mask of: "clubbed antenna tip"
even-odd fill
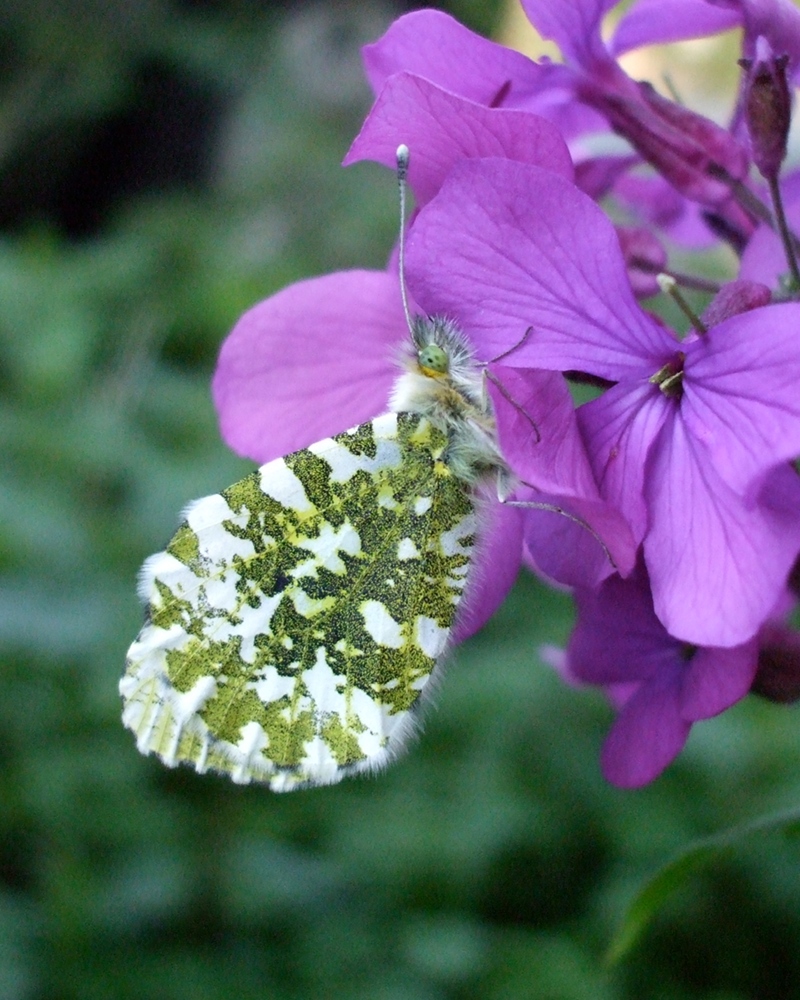
[[[404,181],[407,175],[409,160],[409,150],[408,146],[404,144],[400,144],[397,148],[396,155],[397,172],[398,178]]]

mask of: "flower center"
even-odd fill
[[[685,359],[685,353],[678,351],[676,356],[650,377],[649,381],[658,386],[666,397],[676,399],[680,399],[682,395],[683,366]]]

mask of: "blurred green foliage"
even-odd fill
[[[563,643],[570,627],[570,601],[526,576],[485,631],[457,651],[421,739],[383,776],[281,797],[141,758],[119,721],[118,676],[141,615],[133,584],[140,561],[166,541],[185,501],[223,487],[250,469],[219,440],[208,386],[218,345],[242,310],[292,280],[349,265],[383,266],[396,230],[395,187],[389,174],[369,165],[338,169],[370,100],[356,57],[359,44],[379,35],[397,11],[375,3],[273,5],[249,2],[52,3],[6,6],[0,17],[0,391],[4,459],[0,468],[0,996],[7,1000],[238,1000],[334,996],[346,1000],[690,998],[789,998],[800,983],[800,856],[795,842],[771,833],[701,871],[674,898],[624,964],[605,970],[604,951],[639,881],[684,841],[769,810],[798,803],[800,748],[793,712],[752,701],[697,729],[681,759],[652,788],[625,794],[602,783],[596,757],[611,714],[599,697],[566,688],[536,656],[541,643]],[[189,117],[185,142],[159,161],[144,156],[155,131],[174,137]],[[479,29],[490,29],[497,6],[464,1],[453,8]]]

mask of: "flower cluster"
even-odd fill
[[[458,631],[462,639],[494,613],[522,563],[574,592],[578,620],[562,662],[567,679],[602,686],[619,712],[602,754],[605,775],[620,786],[636,786],[654,779],[682,748],[693,722],[718,714],[752,690],[782,702],[800,695],[800,641],[785,621],[794,604],[800,548],[800,482],[794,462],[800,453],[800,278],[793,224],[800,224],[800,176],[784,172],[792,90],[800,72],[800,11],[788,0],[637,0],[605,42],[600,23],[614,0],[523,0],[527,15],[542,35],[558,42],[564,63],[537,62],[476,35],[442,12],[423,10],[401,17],[363,55],[375,102],[344,163],[368,158],[393,168],[399,143],[411,148],[410,182],[418,206],[407,235],[406,279],[418,310],[455,319],[487,367],[503,454],[521,483],[515,498],[552,508],[493,505],[474,597]],[[231,447],[261,463],[382,413],[394,381],[396,348],[407,336],[395,258],[385,271],[350,271],[299,282],[257,305],[241,319],[223,346],[213,387],[224,435]],[[717,124],[626,75],[616,57],[642,45],[714,34],[735,26],[742,30],[741,87],[729,127]],[[725,286],[670,271],[669,255],[682,244],[732,247],[740,267]],[[661,289],[673,293],[687,313],[688,334],[675,332],[639,303]],[[705,312],[696,317],[679,292],[682,285],[709,292]],[[576,406],[570,384],[583,383],[583,402]]]

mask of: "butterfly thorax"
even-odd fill
[[[417,317],[413,321],[411,350],[403,359],[403,373],[395,384],[390,403],[391,411],[422,414],[447,435],[449,444],[442,459],[455,477],[471,486],[504,474],[506,469],[497,444],[496,426],[491,403],[485,389],[483,370],[466,339],[454,322],[444,317]]]

